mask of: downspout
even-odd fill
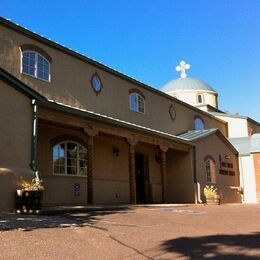
[[[204,202],[201,200],[201,191],[200,184],[201,183],[197,182],[197,188],[198,198],[197,199],[199,203],[200,203]]]
[[[242,159],[242,155],[241,158],[238,154],[238,163],[239,179],[240,185],[241,195],[242,195],[241,197],[242,203],[245,203],[245,191],[244,186],[245,188],[244,177],[244,173],[243,164],[244,164]]]
[[[31,165],[30,163],[31,168],[34,173],[36,180],[40,180],[39,173],[37,167],[37,147],[38,129],[38,107],[36,104],[36,100],[34,99],[32,100],[33,112],[33,116],[32,133],[31,152]]]
[[[196,186],[197,202],[202,203],[203,201],[201,200],[201,196],[200,183],[198,182],[197,181],[196,163],[196,148],[194,145],[193,150],[193,168],[194,178],[194,182]]]

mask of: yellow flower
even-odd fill
[[[215,196],[216,194],[217,196],[217,188],[213,186],[214,185],[208,186],[206,185],[203,191],[204,191],[204,194],[206,198],[214,198]]]

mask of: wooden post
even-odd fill
[[[127,141],[129,145],[129,179],[130,197],[130,203],[132,204],[136,204],[136,182],[135,173],[136,169],[135,168],[135,146],[137,142],[136,140],[132,139],[127,139]]]
[[[129,145],[129,175],[130,193],[130,203],[132,204],[136,204],[136,187],[135,170],[135,147],[133,145]]]
[[[86,133],[87,141],[87,203],[89,204],[93,204],[94,202],[94,192],[93,177],[94,173],[93,156],[93,146],[94,136],[98,135],[98,131],[91,126],[85,126],[87,127],[83,128],[85,135]]]
[[[168,147],[160,146],[161,152],[161,177],[162,193],[162,201],[163,203],[167,203],[167,181],[166,164],[166,153],[168,149]]]
[[[94,200],[93,202],[93,136],[88,136],[87,145],[87,200],[88,204],[93,204]]]

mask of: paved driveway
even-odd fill
[[[0,259],[7,259],[126,259],[197,259],[210,258],[229,259],[233,258],[240,259],[260,259],[260,205],[222,205],[220,206],[198,206],[176,207],[150,207],[124,208],[102,211],[82,212],[52,216],[27,216],[8,214],[0,214]]]

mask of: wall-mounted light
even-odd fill
[[[232,158],[228,155],[225,155],[225,159],[227,159],[227,160]]]
[[[219,156],[219,168],[223,167],[222,166],[222,158],[220,154]]]
[[[155,160],[157,163],[161,163],[161,157],[160,153],[156,153],[155,156]]]
[[[113,147],[113,155],[117,157],[119,157],[120,153],[119,148],[115,147]]]

